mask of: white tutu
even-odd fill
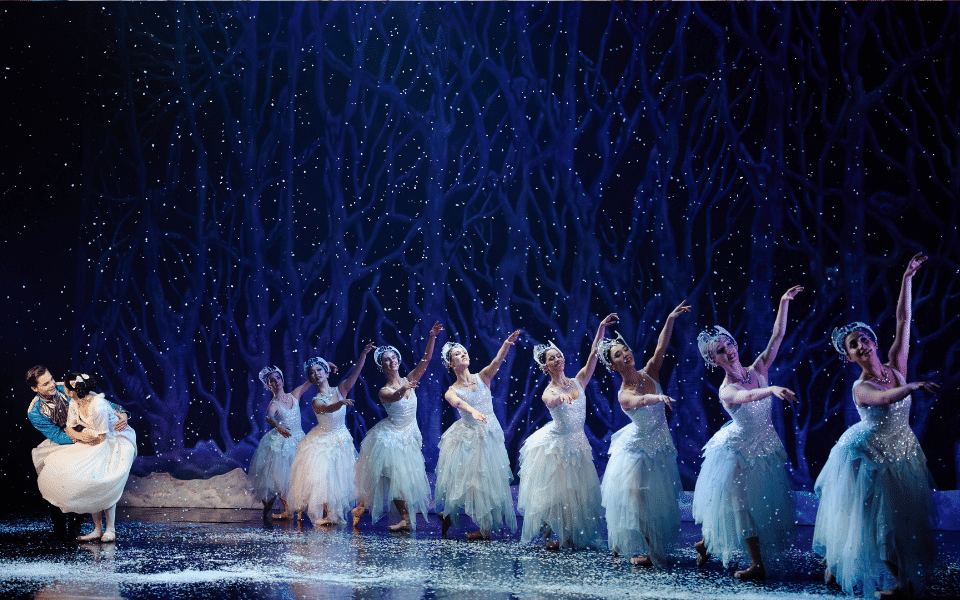
[[[678,497],[682,489],[677,463],[677,452],[669,433],[662,403],[623,411],[634,421],[614,434],[611,441],[610,456],[601,487],[608,532],[608,545],[610,549],[628,556],[649,555],[656,564],[663,564],[668,547],[678,542],[680,530],[680,519]]]
[[[476,374],[477,391],[455,390],[462,399],[487,417],[487,424],[476,421],[465,411],[460,411],[460,418],[445,431],[440,440],[436,477],[435,498],[437,512],[449,517],[454,526],[459,526],[460,511],[465,512],[482,531],[489,531],[506,526],[515,532],[517,523],[510,486],[512,474],[501,427],[494,413],[490,390]]]
[[[290,409],[280,405],[273,420],[290,431],[291,437],[283,437],[276,428],[272,428],[261,440],[251,460],[248,472],[254,483],[254,496],[261,501],[268,502],[279,496],[287,498],[290,484],[290,468],[296,454],[298,445],[305,436],[301,425],[300,406],[294,398],[293,405]]]
[[[826,558],[827,566],[847,593],[860,592],[867,596],[877,589],[887,589],[898,586],[917,595],[923,591],[925,576],[935,561],[932,528],[937,520],[932,494],[932,478],[927,468],[925,456],[909,425],[910,397],[889,406],[857,407],[863,421],[852,426],[839,438],[816,482],[815,490],[820,498],[812,548]],[[895,581],[883,561],[897,565],[900,577]]]
[[[374,523],[378,521],[385,512],[395,511],[394,500],[406,501],[412,530],[416,528],[416,513],[420,512],[425,520],[428,514],[430,502],[430,487],[426,475],[422,449],[422,437],[416,422],[417,397],[411,389],[408,397],[396,402],[386,403],[387,417],[371,429],[363,440],[356,466],[356,487],[358,499],[368,506]]]
[[[592,450],[583,430],[586,398],[583,389],[576,379],[579,396],[572,405],[564,403],[549,409],[553,420],[530,436],[520,450],[520,481],[517,511],[524,515],[521,542],[526,543],[549,531],[562,546],[575,548],[598,547],[602,544],[602,527],[600,483],[593,460]]]
[[[290,486],[288,502],[292,511],[305,511],[316,525],[323,517],[323,506],[327,505],[327,516],[336,523],[344,523],[348,520],[347,512],[357,503],[354,482],[357,453],[354,446],[352,437],[345,424],[346,406],[331,413],[321,413],[317,415],[318,423],[299,444],[290,472]],[[312,401],[316,404],[329,405],[343,400],[339,390],[335,388],[327,397],[317,396]]]
[[[778,557],[793,546],[796,523],[796,508],[794,494],[786,473],[787,455],[770,419],[771,400],[769,396],[761,400],[737,405],[728,410],[734,420],[724,425],[704,446],[704,460],[696,484],[692,506],[694,520],[701,525],[707,551],[720,557],[724,566],[728,565],[735,550],[741,548],[744,539],[757,536],[768,570],[774,567]],[[761,377],[760,387],[768,385]]]
[[[67,427],[82,424],[87,432],[95,435],[106,434],[105,441],[94,445],[79,443],[61,445],[54,451],[47,453],[44,466],[38,477],[38,483],[42,497],[65,512],[82,513],[93,513],[108,509],[118,502],[123,492],[133,460],[137,455],[135,431],[129,426],[117,433],[114,428],[118,418],[110,404],[98,393],[91,401],[86,418],[80,414],[75,401],[71,401],[68,416]]]

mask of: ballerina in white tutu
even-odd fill
[[[772,397],[794,402],[797,396],[787,388],[768,384],[767,373],[777,355],[786,330],[789,303],[804,288],[794,285],[781,298],[771,337],[765,350],[748,368],[741,364],[735,340],[727,330],[719,326],[709,328],[698,335],[698,346],[707,366],[720,366],[726,374],[719,391],[724,408],[732,418],[704,446],[704,460],[696,483],[692,507],[694,520],[701,525],[704,538],[695,544],[698,555],[697,566],[702,566],[711,554],[718,554],[727,567],[735,550],[745,547],[751,561],[750,566],[733,574],[737,579],[761,579],[767,576],[762,554],[781,554],[792,546],[795,533],[796,511],[794,495],[786,473],[787,455],[771,420]]]
[[[663,394],[658,374],[671,338],[675,318],[691,309],[684,301],[668,315],[653,355],[642,369],[637,370],[633,352],[620,336],[601,340],[598,351],[599,359],[609,370],[617,372],[623,379],[618,398],[621,408],[632,422],[614,434],[611,441],[610,457],[601,486],[601,491],[608,529],[608,546],[615,553],[632,553],[631,563],[640,566],[663,565],[667,548],[678,541],[680,526],[678,497],[682,489],[677,462],[677,452],[666,421],[665,407],[672,407],[673,399]]]
[[[317,387],[318,392],[311,403],[319,423],[299,443],[290,471],[290,487],[288,502],[298,519],[305,510],[316,527],[338,525],[346,522],[346,514],[356,503],[354,479],[357,454],[352,437],[345,423],[346,407],[354,404],[353,400],[346,397],[356,383],[367,356],[376,347],[371,343],[365,346],[353,369],[336,388],[331,387],[328,380],[330,369],[329,363],[320,357],[311,358],[303,364],[309,383]]]
[[[584,389],[593,375],[597,361],[597,346],[607,327],[617,322],[617,314],[610,314],[600,324],[585,365],[573,379],[564,374],[564,356],[555,345],[537,345],[534,350],[534,361],[551,378],[541,397],[550,412],[552,421],[531,435],[524,443],[520,451],[518,510],[523,516],[521,542],[526,544],[541,534],[548,549],[599,547],[602,542],[602,528],[600,483],[593,460],[592,449],[584,432],[586,401]],[[554,533],[557,539],[550,539]]]
[[[492,362],[477,374],[469,373],[470,357],[465,347],[458,343],[447,342],[442,349],[441,357],[447,369],[455,375],[456,379],[443,396],[459,413],[459,419],[443,433],[439,446],[439,457],[436,469],[435,503],[442,520],[442,536],[446,537],[450,524],[458,526],[460,511],[465,512],[478,527],[478,531],[466,533],[466,539],[489,539],[492,530],[508,526],[512,532],[516,530],[516,518],[510,486],[512,473],[501,426],[494,413],[490,384],[520,334],[518,329],[506,339]]]
[[[290,469],[297,451],[298,445],[305,435],[302,427],[299,400],[304,391],[312,385],[309,380],[300,385],[291,393],[286,393],[283,388],[284,384],[283,373],[278,367],[268,366],[263,368],[259,374],[259,378],[269,392],[274,396],[268,405],[265,422],[273,428],[263,436],[251,460],[248,473],[253,478],[254,494],[263,502],[263,519],[289,519],[291,514],[287,500],[290,483]],[[271,515],[269,512],[278,496],[283,507],[283,512]],[[336,373],[336,366],[329,365]]]
[[[896,313],[896,334],[885,364],[880,361],[876,335],[868,325],[858,321],[836,329],[832,333],[832,344],[846,361],[855,363],[861,370],[860,378],[853,384],[853,398],[862,421],[847,429],[834,446],[815,484],[820,501],[813,538],[813,549],[826,558],[826,580],[838,582],[847,593],[862,592],[865,596],[877,588],[889,588],[876,595],[889,598],[909,597],[923,592],[924,578],[933,564],[935,548],[932,529],[937,517],[932,495],[932,478],[926,466],[926,458],[909,424],[912,391],[921,389],[934,393],[939,387],[933,382],[906,382],[912,313],[912,278],[926,257],[918,253],[911,260],[903,277]]]
[[[431,496],[422,453],[422,437],[416,420],[417,402],[416,389],[429,364],[434,348],[436,335],[444,329],[437,321],[431,329],[424,354],[418,365],[404,378],[399,375],[400,353],[394,346],[381,346],[376,349],[373,358],[386,377],[386,384],[377,394],[387,413],[387,417],[371,429],[362,442],[356,469],[356,487],[359,504],[352,512],[354,528],[358,525],[369,505],[373,524],[377,522],[392,505],[399,514],[400,521],[388,527],[391,531],[416,529],[416,512],[427,519]]]
[[[78,541],[93,541],[111,542],[116,539],[115,524],[116,505],[122,495],[133,460],[137,455],[135,431],[127,426],[118,431],[116,427],[120,416],[103,395],[94,392],[96,382],[86,374],[72,373],[66,376],[64,383],[65,393],[70,398],[65,431],[75,443],[62,445],[46,456],[44,467],[38,477],[38,484],[43,498],[66,512],[91,514],[95,527],[91,533],[78,537]],[[105,526],[102,522],[101,512],[105,518]]]

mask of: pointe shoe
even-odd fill
[[[761,565],[752,565],[748,568],[734,573],[734,578],[742,580],[760,580],[766,578],[765,568]]]
[[[353,518],[352,523],[353,527],[355,528],[359,525],[366,511],[365,507],[361,506],[358,506],[350,511]]]
[[[95,528],[91,533],[84,535],[78,536],[75,540],[82,542],[87,542],[91,541],[100,540],[103,534],[99,528]]]
[[[709,559],[711,555],[707,550],[703,541],[697,541],[694,546],[698,554],[696,562],[698,568],[702,568]]]
[[[489,540],[490,538],[489,534],[484,534],[483,530],[479,530],[474,532],[467,532],[465,535],[465,539],[473,541],[485,540]]]
[[[411,531],[411,525],[409,519],[402,519],[401,521],[393,525],[388,526],[388,531]]]
[[[648,554],[644,556],[635,556],[631,558],[631,565],[635,566],[650,567],[654,566],[652,560]]]
[[[329,527],[335,524],[334,523],[329,517],[324,517],[318,522],[318,526],[325,527]]]
[[[903,598],[909,598],[910,596],[907,592],[900,588],[892,588],[894,589],[875,592],[874,597],[883,600],[895,600]]]
[[[100,538],[100,542],[107,543],[114,542],[116,539],[116,534],[114,529],[107,529]]]
[[[281,513],[275,513],[270,515],[271,519],[278,520],[288,520],[291,518],[291,514],[288,509]]]
[[[824,578],[825,584],[833,585],[837,583],[836,576],[832,572],[829,567],[825,569]]]

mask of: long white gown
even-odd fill
[[[510,486],[512,475],[503,432],[493,408],[491,391],[478,375],[473,375],[477,390],[471,391],[455,388],[457,396],[488,418],[486,423],[477,422],[467,411],[459,410],[460,418],[445,431],[439,443],[439,455],[436,471],[435,500],[438,512],[450,517],[454,526],[458,526],[461,511],[465,512],[481,530],[488,531],[505,527],[516,530],[517,522]]]
[[[408,396],[398,401],[383,404],[388,416],[370,430],[362,442],[356,468],[356,488],[358,500],[364,502],[371,512],[372,522],[377,522],[386,511],[395,511],[393,500],[405,501],[409,512],[411,529],[416,529],[416,513],[420,513],[427,520],[431,498],[430,487],[427,479],[422,451],[422,437],[416,421],[417,399],[415,391],[410,389]]]
[[[114,427],[119,418],[102,394],[95,394],[84,414],[75,401],[71,401],[68,409],[67,428],[83,425],[85,431],[94,435],[106,434],[104,441],[94,445],[79,443],[63,445],[46,456],[44,467],[37,478],[42,497],[65,512],[82,513],[93,513],[108,509],[118,502],[123,492],[133,460],[137,455],[135,431],[128,426],[118,433]]]
[[[521,542],[526,543],[549,531],[562,546],[575,548],[598,547],[602,544],[602,529],[600,481],[594,464],[592,450],[584,432],[586,409],[586,396],[578,380],[574,379],[579,396],[572,404],[562,403],[549,409],[553,420],[530,436],[520,450],[518,510],[523,516]]]
[[[772,395],[761,400],[725,407],[732,420],[723,426],[704,446],[704,460],[696,483],[692,506],[694,520],[701,525],[707,551],[719,557],[726,568],[735,550],[743,547],[743,539],[757,536],[768,570],[775,567],[776,559],[793,546],[796,522],[796,508],[794,494],[786,472],[787,454],[771,420]],[[767,386],[766,379],[757,374],[761,388]]]
[[[350,433],[345,424],[346,406],[341,406],[337,411],[317,414],[318,423],[299,444],[290,472],[290,487],[288,502],[292,511],[306,511],[312,521],[316,523],[322,519],[324,503],[327,505],[328,517],[333,521],[341,524],[347,522],[347,513],[356,503],[354,480],[357,453]],[[338,388],[332,388],[328,394],[315,396],[313,402],[328,406],[344,400]]]
[[[622,411],[633,421],[614,434],[611,441],[610,457],[602,482],[601,489],[608,531],[608,545],[610,549],[627,556],[649,555],[655,564],[664,564],[668,547],[678,542],[680,530],[678,499],[682,489],[677,463],[677,451],[670,433],[663,402]],[[660,384],[654,381],[657,395],[663,393]]]
[[[813,539],[813,549],[826,558],[827,566],[847,593],[861,592],[868,597],[874,589],[889,589],[896,585],[915,594],[922,594],[925,576],[932,567],[935,559],[935,546],[932,530],[937,518],[932,492],[933,480],[927,468],[925,455],[908,422],[912,400],[909,396],[900,402],[883,406],[857,406],[862,421],[847,429],[834,446],[815,484],[815,490],[820,499]],[[883,561],[896,564],[900,574],[899,581],[893,579]],[[906,383],[902,375],[894,370],[900,386]],[[865,382],[859,380],[854,383],[854,389]]]
[[[269,502],[277,496],[286,497],[289,491],[290,481],[290,469],[300,442],[305,436],[301,423],[301,416],[299,404],[291,395],[283,393],[292,404],[291,408],[285,408],[280,402],[273,421],[287,429],[291,433],[290,437],[283,437],[275,427],[266,433],[261,440],[251,460],[248,473],[253,480],[255,497],[262,501]]]

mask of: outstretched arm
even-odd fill
[[[913,382],[887,390],[880,390],[871,382],[865,382],[857,385],[854,389],[854,399],[856,404],[860,406],[874,406],[892,404],[903,400],[916,390],[922,389],[935,394],[939,388],[938,384],[931,382]]]
[[[445,328],[437,321],[430,330],[428,341],[423,357],[417,366],[408,374],[407,379],[416,382],[423,376],[428,366],[431,359],[435,344],[435,339],[437,334]]]
[[[659,370],[662,366],[662,362],[671,339],[674,322],[678,316],[691,310],[684,299],[668,316],[659,336],[657,346],[653,356],[647,363],[644,369],[648,375],[659,383]]]
[[[450,405],[459,410],[462,410],[470,414],[473,419],[480,422],[484,423],[488,422],[486,416],[478,411],[460,397],[451,387],[445,392],[444,397]]]
[[[291,393],[292,396],[299,401],[304,393],[313,385],[309,380],[309,379],[302,384],[294,389]]]
[[[606,327],[616,324],[618,320],[616,313],[611,313],[601,322],[599,326],[591,347],[589,356],[585,365],[578,373],[576,377],[580,383],[582,387],[586,387],[594,372],[598,358],[597,349],[599,341],[603,338]]]
[[[784,400],[791,402],[796,401],[796,394],[791,390],[781,386],[769,386],[750,390],[744,389],[737,385],[726,385],[721,388],[720,393],[720,398],[723,403],[727,405],[732,405],[743,404],[757,401],[772,395]]]
[[[354,367],[344,380],[338,385],[338,389],[342,397],[346,397],[355,384],[364,365],[367,356],[375,347],[374,343],[370,342],[363,349]]]
[[[624,410],[628,410],[645,406],[650,406],[657,403],[662,402],[672,410],[674,400],[668,396],[660,394],[639,394],[631,390],[621,390],[618,396],[618,400],[621,406]]]
[[[489,365],[481,370],[479,374],[484,383],[489,387],[491,381],[498,371],[506,357],[510,349],[515,343],[522,331],[516,330],[506,338],[494,359]]]
[[[912,316],[912,279],[922,263],[928,258],[921,253],[917,253],[910,261],[903,276],[896,312],[896,329],[895,338],[888,354],[889,364],[902,374],[906,374],[909,353],[910,331]]]
[[[793,286],[781,297],[777,315],[771,337],[766,348],[756,360],[753,365],[754,369],[765,376],[776,357],[781,343],[785,335],[789,303],[800,292],[804,289],[802,286]]]

